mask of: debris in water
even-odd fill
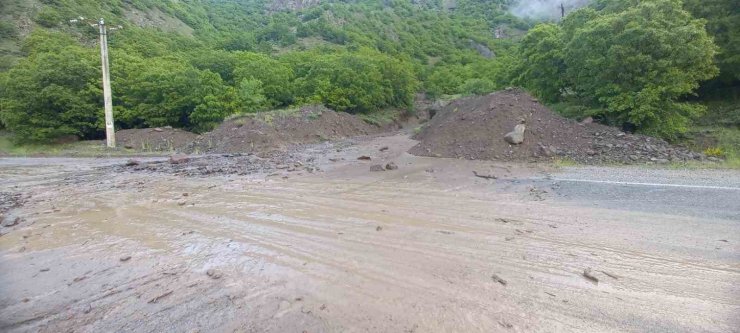
[[[166,297],[173,293],[173,292],[174,291],[170,290],[149,300],[148,303],[156,303],[161,299]]]
[[[582,276],[591,281],[597,284],[598,284],[599,280],[598,278],[593,275],[592,276],[591,270],[590,268],[586,268],[583,273]]]
[[[491,277],[494,281],[500,283],[500,284],[505,286],[507,285],[507,281],[499,277],[498,275],[494,274]]]
[[[601,270],[600,272],[601,272],[606,275],[614,279],[619,279],[619,276],[609,273],[605,271]]]
[[[497,177],[493,175],[490,175],[478,174],[477,171],[473,171],[473,174],[477,177],[487,179],[497,179]]]

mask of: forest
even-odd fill
[[[740,9],[735,0],[596,0],[579,9],[570,8],[563,19],[515,16],[510,10],[518,1],[508,0],[407,1],[401,0],[307,1],[247,0],[226,1],[208,0],[172,1],[136,0],[42,0],[35,2],[9,0],[0,2],[0,124],[13,134],[14,142],[47,142],[70,135],[85,139],[100,138],[104,133],[100,63],[96,29],[84,23],[89,18],[104,17],[110,27],[121,27],[109,33],[113,102],[117,129],[170,125],[198,132],[208,131],[228,116],[307,104],[321,103],[337,111],[370,114],[391,108],[412,112],[417,94],[435,99],[492,92],[510,86],[522,86],[561,114],[578,119],[590,116],[603,123],[676,141],[698,127],[720,125],[735,135],[740,125],[740,109],[737,105],[740,76]]]

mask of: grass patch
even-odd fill
[[[58,144],[16,144],[12,142],[12,134],[5,131],[0,131],[0,156],[23,157],[62,156],[81,157],[112,157],[117,156],[121,157],[130,156],[160,156],[168,154],[168,152],[147,152],[125,149],[119,144],[119,147],[112,149],[106,148],[104,140],[89,140]]]

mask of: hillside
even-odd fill
[[[565,20],[556,1],[476,0],[242,0],[232,1],[200,0],[180,1],[8,0],[0,2],[0,125],[12,131],[17,142],[49,141],[61,137],[99,138],[103,135],[97,31],[84,22],[103,17],[114,30],[109,35],[113,101],[117,129],[171,126],[202,133],[213,128],[228,116],[317,103],[336,111],[369,114],[386,109],[413,110],[414,97],[420,92],[432,99],[484,94],[514,85],[522,87],[567,116],[577,118],[593,117],[599,122],[676,141],[707,108],[690,99],[698,91],[702,100],[712,96],[722,103],[738,100],[737,58],[738,14],[729,1],[715,0],[702,7],[696,0],[635,2],[623,0],[599,0],[584,8],[588,1],[564,0]],[[734,120],[737,108],[726,108]]]

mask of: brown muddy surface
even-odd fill
[[[0,159],[0,192],[25,198],[7,214],[23,218],[20,224],[0,229],[0,331],[17,332],[162,332],[608,332],[739,332],[740,323],[740,175],[732,171],[682,171],[592,167],[557,169],[550,166],[418,157],[403,153],[416,143],[400,135],[339,143],[335,150],[328,142],[317,148],[305,147],[302,158],[313,153],[318,172],[261,170],[243,174],[227,173],[198,177],[159,170],[134,170],[120,167],[126,160],[94,159]],[[369,172],[371,164],[397,163],[398,171]],[[363,154],[372,160],[357,160]]]

